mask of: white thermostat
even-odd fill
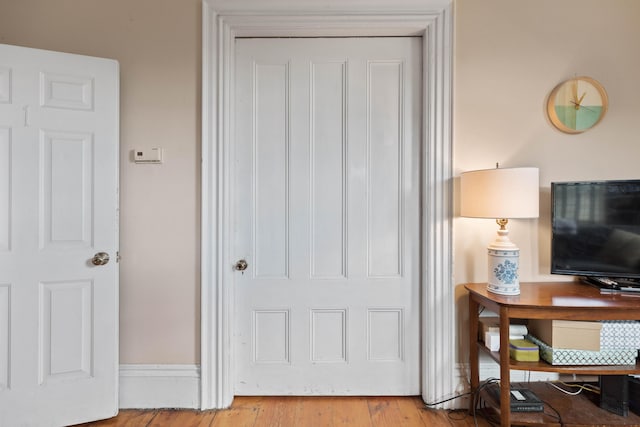
[[[134,162],[137,163],[155,164],[159,164],[163,162],[163,148],[151,148],[149,149],[134,149],[133,154]]]

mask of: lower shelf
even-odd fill
[[[546,382],[533,382],[529,383],[513,383],[512,386],[531,389],[545,404],[544,412],[531,413],[521,412],[511,412],[511,425],[532,426],[536,425],[576,427],[596,426],[635,426],[640,427],[640,416],[630,411],[628,416],[624,417],[612,413],[599,407],[599,396],[595,393],[584,391],[574,397],[561,392]],[[496,414],[497,419],[500,415],[499,403],[486,393],[482,393],[481,397]],[[562,384],[557,384],[565,389],[570,389]]]

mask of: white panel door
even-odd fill
[[[4,45],[0,45],[0,426],[60,426],[111,417],[117,413],[118,333],[118,200],[119,82],[117,61]],[[92,259],[97,252],[106,252],[111,258],[106,265],[94,265]]]
[[[236,394],[357,395],[391,395],[418,394],[420,374],[419,295],[419,174],[421,38],[241,39],[236,40],[235,115],[233,151],[232,216],[234,220],[234,258],[246,260],[248,267],[234,273]]]

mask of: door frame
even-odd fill
[[[236,37],[421,36],[423,41],[422,95],[423,99],[421,144],[420,237],[421,259],[420,276],[421,298],[421,391],[423,400],[431,402],[454,393],[457,387],[455,380],[456,364],[451,355],[456,353],[454,316],[455,312],[452,270],[452,148],[451,140],[452,34],[452,0],[392,1],[384,8],[377,1],[365,6],[362,1],[330,2],[326,0],[295,1],[291,0],[270,3],[257,0],[203,0],[202,79],[202,200],[201,223],[201,330],[200,402],[201,410],[230,407],[234,397],[233,328],[233,261],[230,257],[232,225],[230,207],[232,121],[234,61],[234,41]],[[437,378],[428,374],[438,372]]]

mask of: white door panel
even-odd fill
[[[233,180],[234,256],[248,260],[248,269],[235,275],[235,344],[237,368],[236,394],[419,394],[419,171],[421,38],[351,38],[343,39],[237,39]]]
[[[0,45],[0,408],[0,426],[59,426],[106,418],[117,414],[118,320],[118,266],[116,260],[118,248],[118,65],[115,61],[5,45]],[[94,266],[90,261],[96,252],[109,252],[112,261],[102,266]]]

